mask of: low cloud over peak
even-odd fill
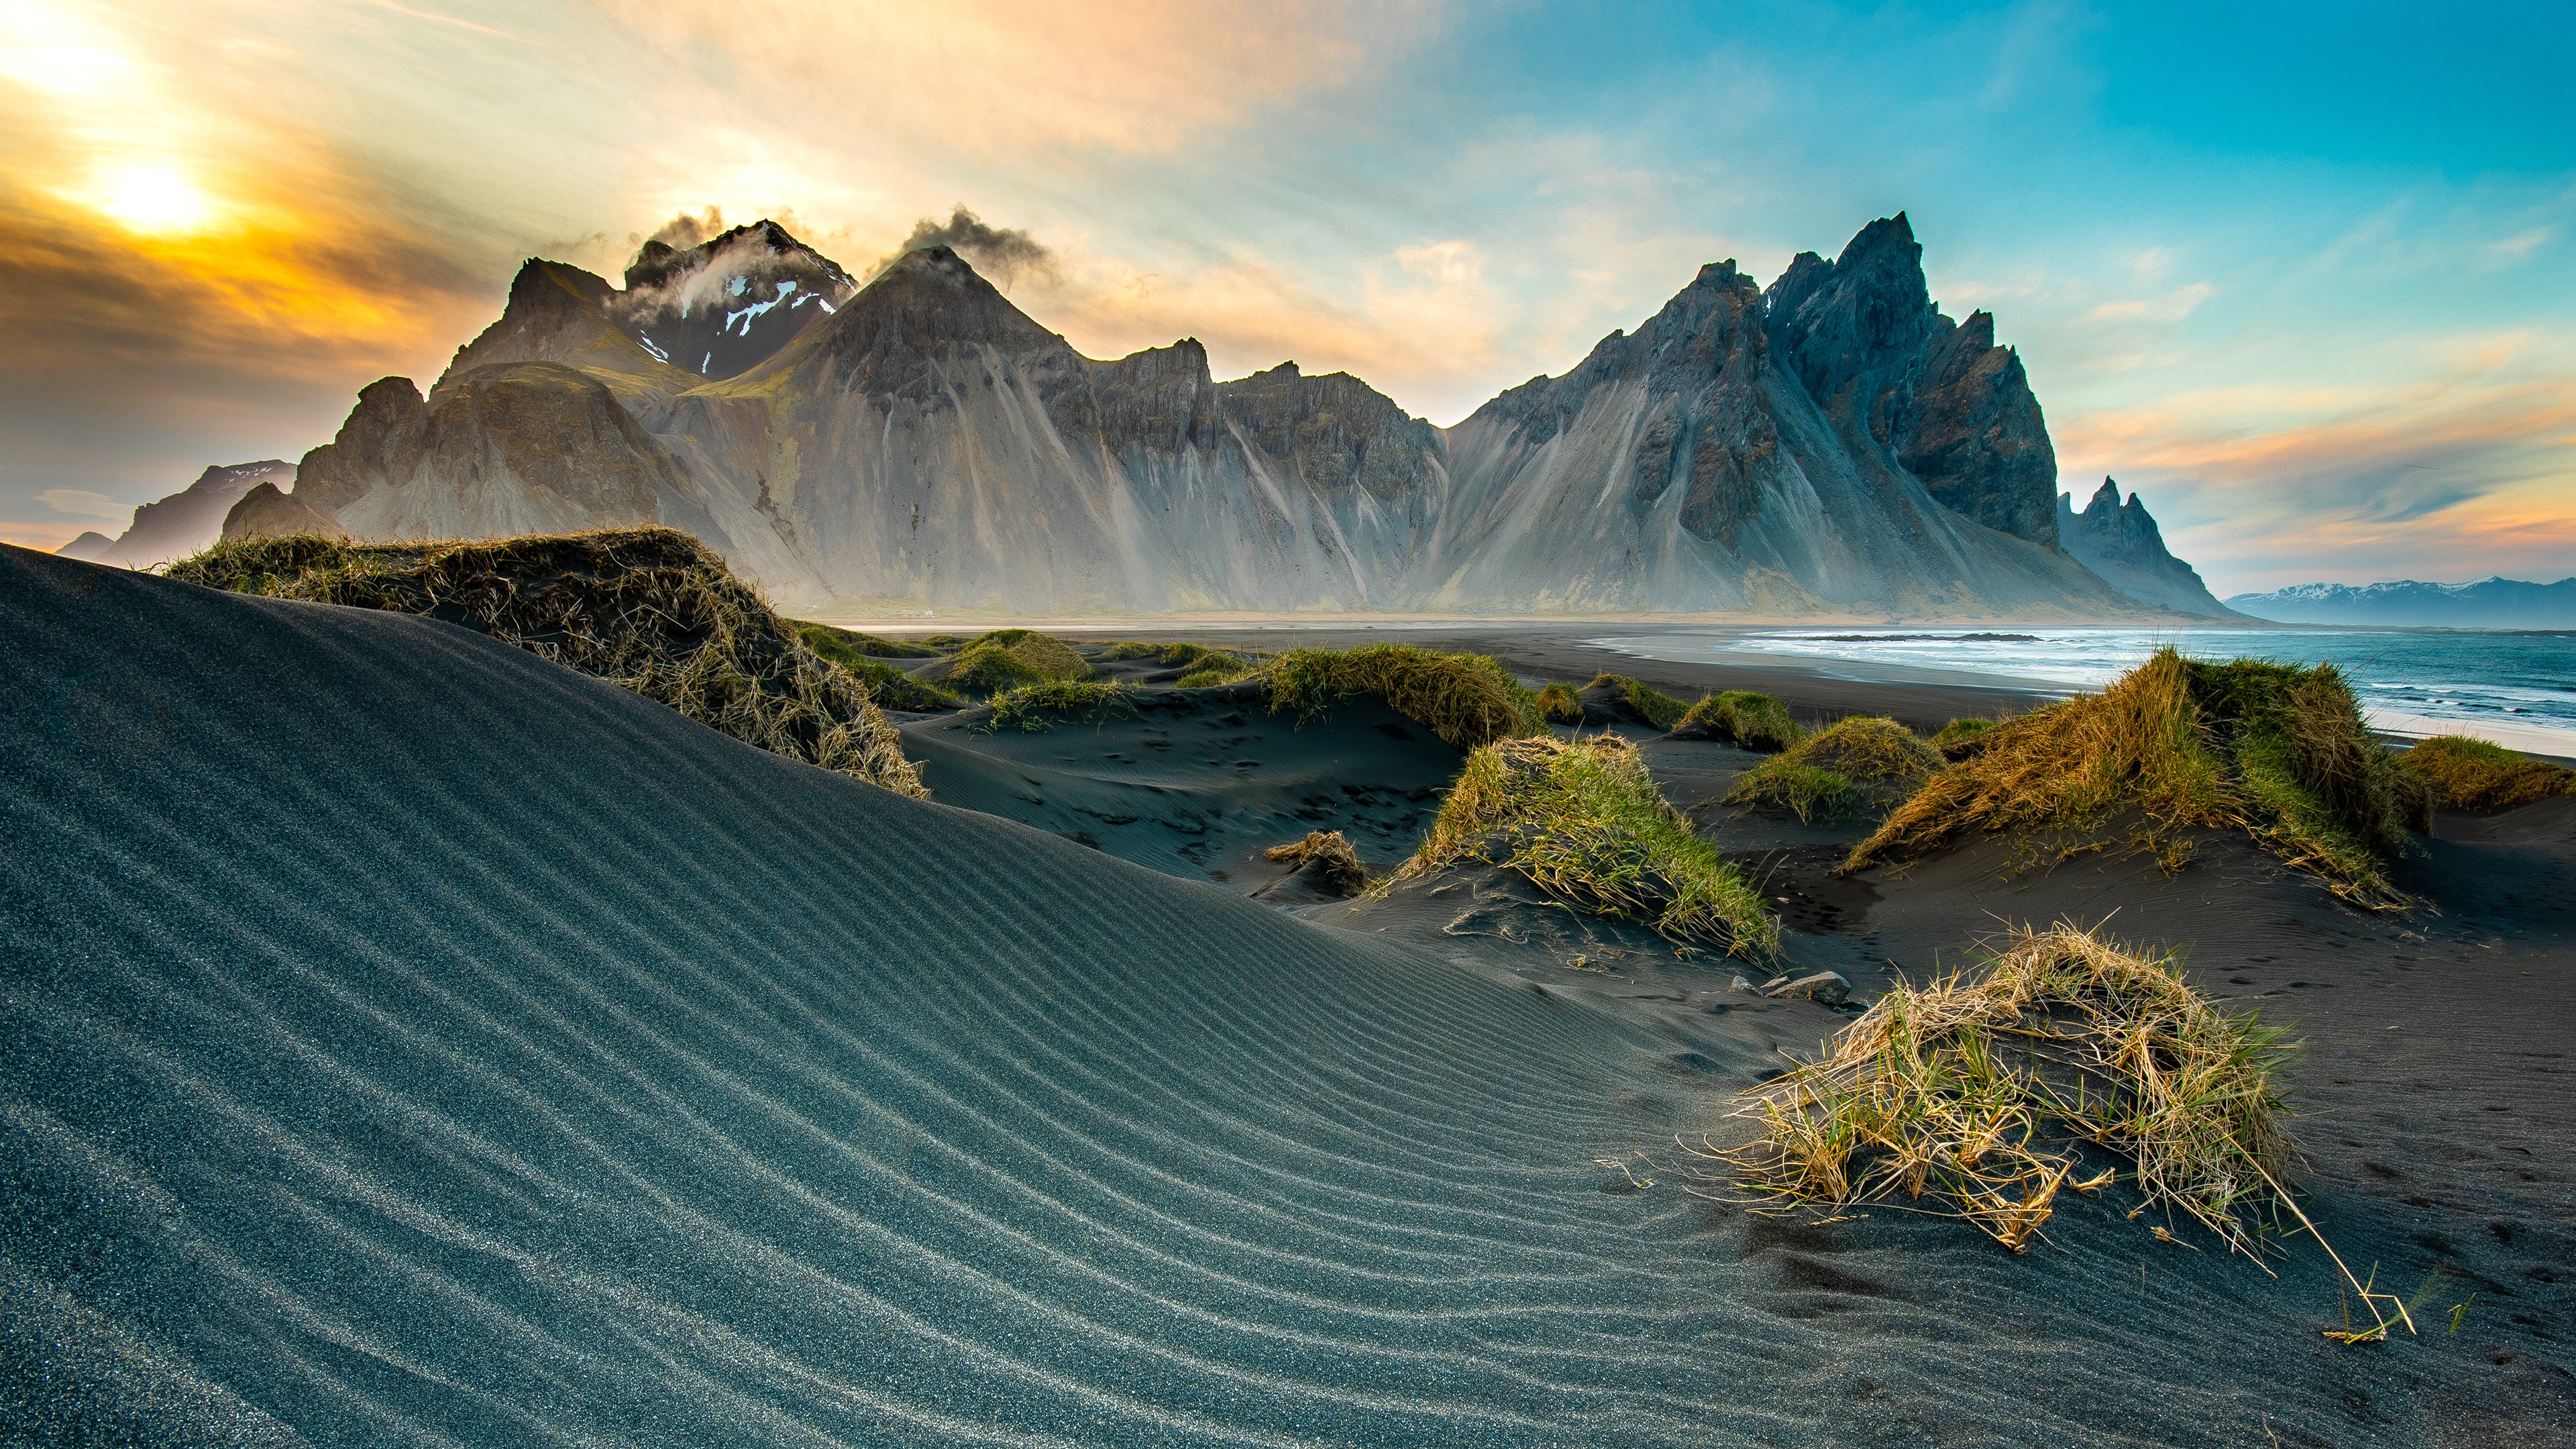
[[[921,217],[903,243],[871,269],[872,276],[908,252],[931,246],[946,245],[1006,290],[1025,274],[1049,283],[1060,283],[1063,276],[1055,253],[1025,230],[995,227],[986,223],[962,203],[957,203],[946,221]]]

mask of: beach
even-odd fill
[[[1686,1149],[1743,1140],[1739,1094],[1844,1026],[1851,1011],[1732,989],[1745,962],[1556,904],[1489,870],[1352,901],[1316,892],[1261,852],[1312,829],[1343,830],[1374,873],[1403,860],[1460,768],[1461,752],[1373,698],[1305,720],[1223,685],[1040,730],[978,730],[967,714],[896,717],[928,802],[752,748],[627,691],[435,619],[227,594],[0,548],[0,621],[21,681],[1,702],[0,902],[6,1417],[29,1441],[269,1444],[2034,1444],[2547,1445],[2576,1433],[2576,1092],[2576,816],[2567,797],[2482,816],[2446,812],[2391,873],[2421,909],[2363,912],[2245,838],[2209,830],[2182,871],[2116,848],[2038,866],[1989,840],[1905,868],[1834,873],[1857,830],[1724,806],[1752,752],[1624,725],[1674,806],[1779,906],[1787,964],[1842,973],[1861,997],[1959,965],[2005,926],[2065,919],[2181,959],[2204,993],[2295,1028],[2293,1127],[2306,1209],[2344,1258],[2407,1301],[2418,1332],[2345,1347],[2335,1268],[2305,1235],[2256,1264],[2206,1237],[2159,1242],[2115,1191],[2068,1201],[2028,1254],[1901,1206],[1829,1222],[1758,1215]],[[1395,642],[1490,653],[1526,679],[1584,681],[1613,662],[1668,695],[1760,688],[1805,721],[1884,713],[1920,731],[2044,704],[2028,689],[1618,656],[1554,625],[1294,630],[1296,644]],[[1288,630],[1189,630],[1197,643],[1278,648]]]

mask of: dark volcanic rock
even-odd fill
[[[1216,387],[1225,419],[1239,429],[1249,447],[1264,457],[1291,469],[1311,486],[1330,495],[1356,486],[1385,501],[1419,490],[1425,480],[1425,459],[1441,456],[1438,431],[1347,372],[1305,378],[1291,360],[1272,369]]]
[[[1802,252],[1769,291],[1766,310],[1783,354],[1818,404],[1856,444],[1861,433],[1920,481],[1936,502],[1994,529],[2044,545],[2056,545],[2055,461],[2041,412],[2016,353],[1994,345],[1992,315],[1975,311],[1965,325],[1954,324],[1931,303],[1909,221],[1903,213],[1865,227],[1832,263]]]
[[[859,289],[842,267],[800,242],[777,223],[765,220],[727,231],[686,251],[648,240],[625,272],[626,291],[600,299],[604,315],[656,358],[696,377],[715,379],[737,376],[764,362],[828,318]]]
[[[429,409],[417,388],[409,378],[387,376],[361,390],[355,409],[340,428],[333,442],[309,451],[298,467],[295,496],[304,505],[326,516],[373,490],[407,481],[417,466],[426,441]]]
[[[314,509],[297,496],[281,492],[273,483],[262,482],[244,494],[223,519],[219,533],[224,542],[255,538],[276,538],[312,534],[338,539],[349,537],[346,531],[330,517]]]
[[[1937,313],[1909,410],[1900,429],[1899,458],[1941,504],[2000,531],[2041,543],[2059,542],[2056,492],[2057,465],[2042,412],[2015,350],[1994,345],[1992,315],[1980,309],[1958,326]]]
[[[2168,552],[2158,527],[2139,496],[2132,493],[2124,505],[2115,482],[2107,477],[2083,513],[2073,512],[2069,495],[2058,498],[2058,526],[2066,550],[2110,583],[2140,601],[2182,613],[2215,617],[2234,617],[2231,611],[2214,599],[2195,570]]]

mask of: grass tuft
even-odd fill
[[[880,706],[919,713],[954,709],[963,702],[958,694],[937,684],[916,679],[880,659],[869,656],[862,645],[886,643],[871,637],[812,623],[794,623],[800,639],[818,655],[844,667],[865,684]],[[913,657],[936,657],[936,651],[921,648]]]
[[[1420,849],[1392,879],[1399,880],[1445,868],[1462,859],[1476,859],[1518,873],[1545,891],[1598,914],[1636,920],[1679,942],[1716,944],[1732,954],[1766,959],[1779,951],[1780,925],[1734,865],[1694,833],[1658,791],[1636,747],[1614,734],[1563,742],[1550,737],[1504,739],[1474,750]]]
[[[924,675],[966,696],[987,697],[1041,682],[1087,679],[1093,670],[1087,661],[1061,640],[1023,627],[993,631],[964,642],[944,665],[933,665]]]
[[[1100,724],[1119,711],[1132,712],[1133,691],[1117,683],[1083,680],[1051,680],[1013,687],[994,696],[990,701],[990,716],[979,728],[987,734],[1011,724],[1028,733],[1053,729],[1058,717],[1089,712],[1089,723]]]
[[[2372,739],[2347,684],[2331,664],[2310,668],[2257,661],[2199,662],[2168,647],[2097,695],[2081,695],[2001,723],[1984,734],[1977,753],[1931,779],[1845,860],[1845,871],[1920,856],[1971,830],[2091,831],[2118,811],[2136,809],[2158,830],[2192,826],[2243,828],[2282,860],[2321,876],[2340,896],[2371,909],[2399,909],[2411,903],[2387,882],[2378,857],[2404,851],[2406,830],[2429,826],[2430,791]]]
[[[1359,894],[1367,885],[1365,869],[1356,852],[1341,832],[1314,831],[1301,840],[1266,849],[1264,856],[1272,861],[1296,862],[1306,871],[1317,875],[1329,887],[1346,896]]]
[[[2151,1209],[2187,1217],[2251,1256],[2274,1222],[2291,1145],[2282,1127],[2281,1073],[2290,1049],[2256,1015],[2228,1016],[2187,984],[2169,957],[2144,956],[2063,924],[2047,932],[2016,931],[1973,983],[1958,973],[1920,988],[1899,985],[1838,1034],[1820,1058],[1755,1089],[1741,1113],[1763,1125],[1762,1138],[1720,1156],[1769,1212],[1838,1212],[1867,1203],[1933,1203],[1927,1210],[1965,1218],[2017,1253],[2039,1235],[2061,1189],[2095,1192],[2124,1176]],[[2088,1145],[2108,1149],[2126,1166],[2078,1180]]]
[[[1785,707],[1768,695],[1746,691],[1726,691],[1699,699],[1670,729],[1677,736],[1723,740],[1747,749],[1771,752],[1788,750],[1805,737],[1805,733],[1790,717]]]
[[[1469,752],[1497,740],[1544,733],[1546,727],[1535,706],[1535,697],[1490,656],[1447,654],[1392,643],[1338,651],[1294,648],[1246,677],[1265,685],[1272,710],[1319,720],[1334,705],[1357,694],[1378,694],[1396,711],[1420,723],[1453,747]]]
[[[1534,705],[1543,717],[1553,723],[1580,726],[1584,721],[1583,707],[1574,688],[1566,683],[1550,683],[1535,696]]]
[[[1627,713],[1657,729],[1669,731],[1686,716],[1690,707],[1682,701],[1656,691],[1632,677],[1605,673],[1598,675],[1583,688],[1583,692],[1610,691]]]
[[[816,642],[817,636],[830,641],[845,651],[862,657],[928,659],[942,657],[943,650],[920,641],[896,640],[832,625],[805,621],[791,621],[809,644],[820,652],[827,652]],[[826,657],[838,659],[838,655],[827,653]]]
[[[2493,743],[2467,736],[2445,735],[2425,739],[2397,757],[2400,764],[2432,789],[2441,803],[2462,810],[2496,810],[2576,792],[2576,771],[2526,757]]]
[[[454,622],[644,695],[744,742],[913,796],[924,795],[917,770],[860,678],[807,646],[794,627],[689,534],[666,528],[633,528],[479,541],[356,543],[309,536],[227,541],[169,566],[169,577],[229,591],[426,615]]]
[[[1892,719],[1853,715],[1799,742],[1740,777],[1724,802],[1733,805],[1788,809],[1804,822],[1870,803],[1884,804],[1912,792],[1944,766],[1940,753]]]
[[[1932,739],[1931,743],[1947,760],[1954,761],[1965,759],[1982,749],[1986,739],[1998,722],[1992,719],[1972,717],[1951,719]]]

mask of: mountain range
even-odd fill
[[[1932,302],[1906,217],[1871,222],[1832,260],[1804,252],[1766,290],[1730,262],[1712,263],[1635,332],[1613,331],[1573,370],[1511,388],[1447,430],[1415,417],[1352,375],[1306,375],[1292,362],[1220,383],[1194,338],[1109,361],[1087,358],[1022,312],[948,247],[909,251],[864,284],[769,221],[681,250],[648,244],[617,286],[566,264],[531,258],[514,279],[502,318],[460,350],[425,395],[407,378],[371,383],[333,442],[306,455],[292,488],[249,488],[225,524],[230,535],[316,529],[376,537],[478,536],[660,521],[697,534],[789,608],[856,613],[1388,612],[2095,619],[2218,607],[2203,589],[2174,587],[2159,538],[2148,555],[2069,552],[2046,422],[2020,362],[1983,311],[1956,322]]]
[[[2501,629],[2576,629],[2576,576],[2550,584],[2497,578],[2458,585],[2399,580],[2360,586],[2319,583],[2294,586],[2267,593],[2237,595],[2226,601],[2231,609],[2263,619],[2288,623]]]
[[[278,458],[240,464],[210,466],[188,487],[157,502],[139,506],[128,528],[113,540],[93,531],[83,533],[57,551],[67,557],[131,568],[149,568],[199,551],[215,540],[228,513],[249,490],[262,484],[292,484],[297,468]]]

